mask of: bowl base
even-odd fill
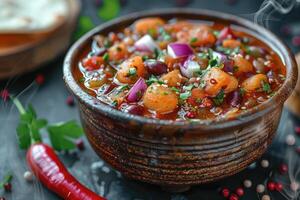
[[[164,185],[166,186],[161,186],[162,190],[172,193],[180,193],[185,192],[191,189],[191,186],[172,186]]]

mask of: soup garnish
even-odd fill
[[[286,73],[285,68],[279,56],[260,40],[238,29],[236,30],[228,26],[216,23],[210,25],[198,22],[185,20],[173,20],[167,21],[155,17],[139,19],[130,26],[116,32],[111,32],[107,35],[96,35],[90,47],[83,52],[73,73],[83,89],[103,102],[121,111],[151,118],[176,120],[234,118],[239,114],[266,101],[272,97],[281,86],[284,81]]]

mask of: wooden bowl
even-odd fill
[[[17,75],[27,72],[32,71],[43,64],[52,60],[65,51],[68,47],[70,43],[71,37],[76,25],[77,19],[80,9],[80,0],[68,0],[69,12],[64,21],[59,23],[55,28],[47,31],[36,32],[30,33],[17,33],[13,34],[9,33],[0,33],[0,79],[8,78]]]
[[[294,57],[288,48],[273,34],[267,30],[239,17],[214,11],[193,9],[172,9],[135,13],[98,26],[75,43],[69,51],[64,61],[64,79],[67,86],[76,97],[79,102],[80,115],[88,140],[98,155],[113,167],[129,178],[163,186],[178,192],[187,189],[192,185],[211,182],[240,172],[264,153],[274,137],[279,121],[284,102],[291,93],[295,85],[297,77],[297,69]],[[137,18],[156,16],[166,19],[175,18],[173,17],[191,19],[217,21],[222,23],[236,25],[265,42],[280,55],[287,68],[287,77],[282,87],[271,99],[241,114],[237,119],[230,120],[205,120],[195,123],[187,121],[177,121],[150,119],[121,112],[106,105],[84,91],[75,80],[72,73],[78,62],[78,58],[83,49],[89,48],[93,36],[98,33],[105,34],[111,31],[116,31],[122,27],[132,24]]]

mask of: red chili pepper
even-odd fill
[[[99,196],[84,186],[80,183],[71,175],[60,161],[53,149],[49,146],[45,144],[41,143],[32,144],[28,151],[26,156],[28,164],[35,175],[48,189],[54,192],[62,198],[66,200],[105,200],[105,198]]]

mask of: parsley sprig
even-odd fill
[[[223,88],[213,99],[214,104],[217,106],[221,105],[223,103],[225,95]]]
[[[48,125],[47,119],[37,118],[36,112],[32,106],[33,105],[28,105],[27,109],[25,109],[19,100],[15,98],[12,98],[13,102],[17,108],[20,114],[20,121],[17,127],[17,135],[20,149],[29,149],[30,145],[38,142],[42,142],[41,133],[41,129],[46,129],[48,133],[50,140],[51,144],[55,150],[59,151],[64,150],[70,150],[76,148],[75,140],[82,136],[83,132],[82,128],[74,121],[61,122],[59,123]]]

